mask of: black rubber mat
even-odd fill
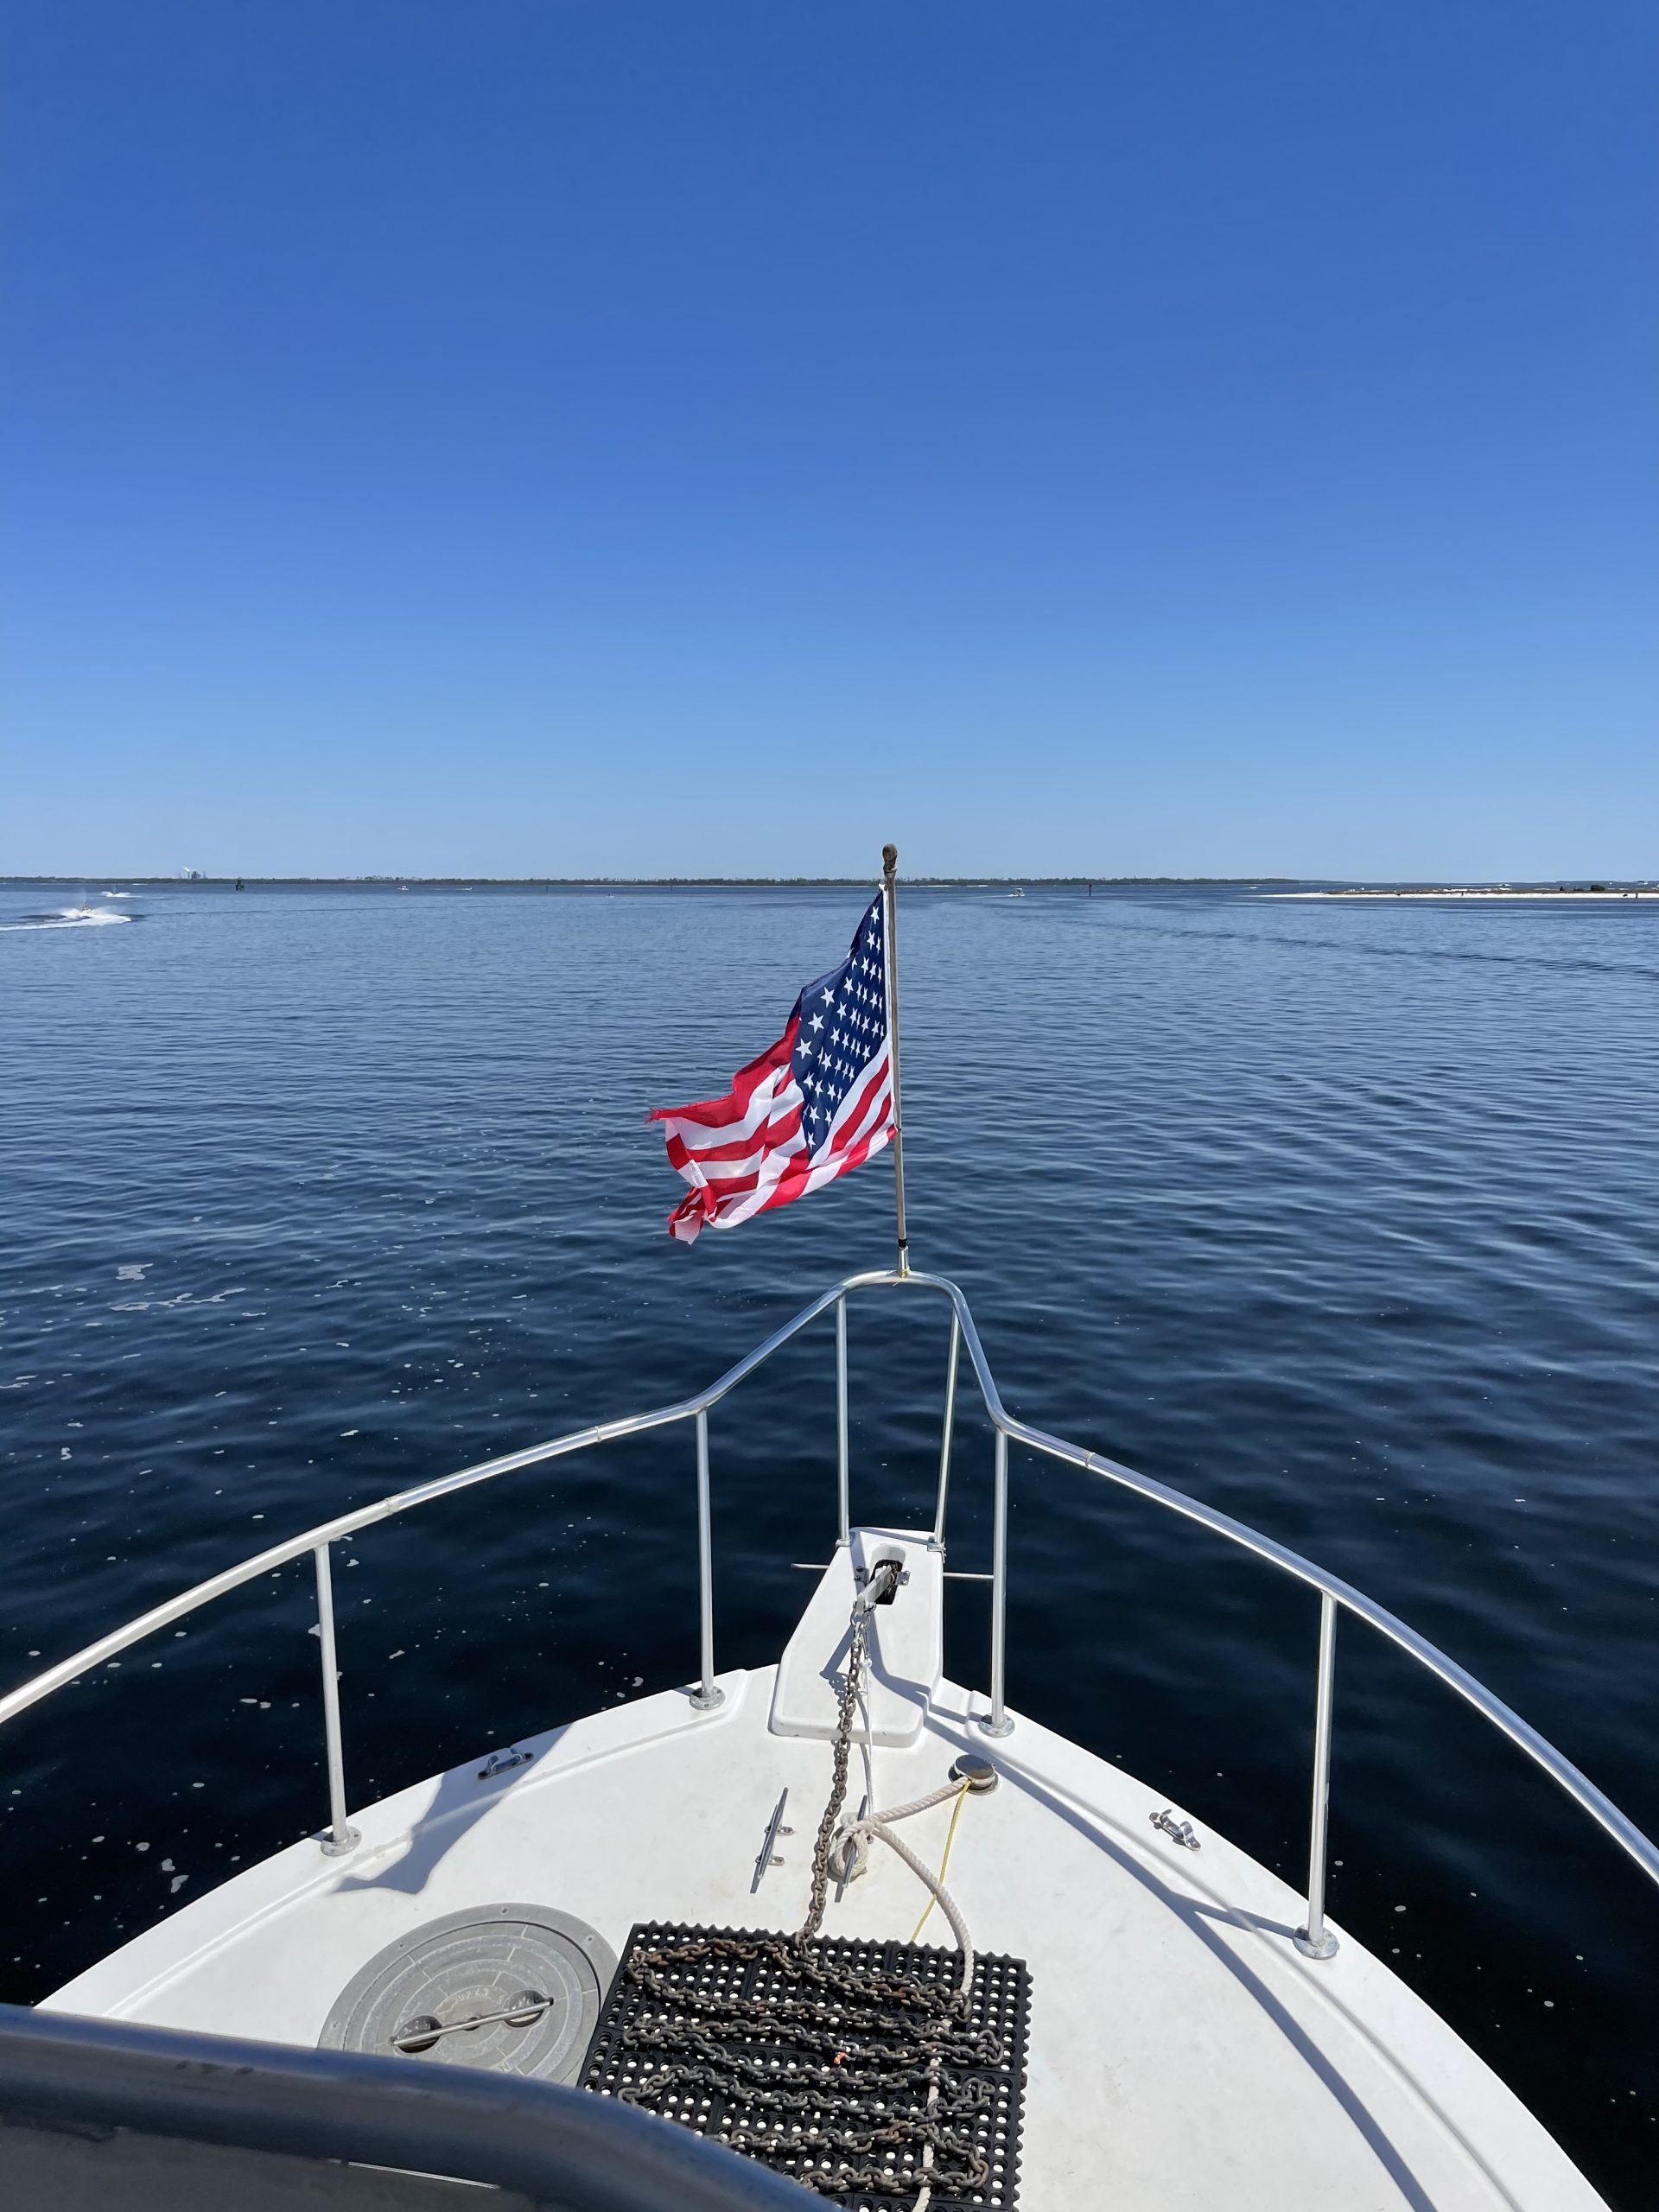
[[[976,1956],[969,2009],[945,2025],[951,2049],[933,2073],[944,2093],[929,2113],[926,2063],[918,2060],[918,2037],[939,2031],[938,2015],[906,2005],[905,1990],[955,1992],[962,1962],[953,1949],[818,1937],[798,1949],[786,1935],[651,1923],[632,1929],[590,2044],[581,2082],[595,2093],[619,2095],[753,2157],[855,2212],[896,2212],[932,2179],[930,2212],[1007,2212],[1016,2202],[1030,1986],[1026,1963],[1002,1956]],[[849,1993],[849,1976],[875,1987]]]

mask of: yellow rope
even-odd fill
[[[943,1886],[963,1802],[969,1793],[969,1785],[965,1782],[957,1793],[937,1878]],[[937,1900],[931,1893],[928,1903],[910,1939],[912,1943],[918,1940]]]

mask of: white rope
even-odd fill
[[[956,1796],[963,1787],[960,1780],[952,1779],[938,1789],[919,1798],[891,1808],[885,1809],[874,1816],[889,1822],[895,1822],[929,1809]]]
[[[961,1783],[951,1782],[931,1794],[893,1808],[871,1812],[841,1828],[832,1848],[832,1863],[841,1881],[851,1881],[868,1866],[869,1839],[876,1836],[893,1850],[931,1893],[949,1922],[963,1959],[961,1986],[964,1992],[971,1987],[975,1961],[973,1941],[960,1910],[943,1883],[892,1829],[892,1824],[932,1808],[960,1795]]]
[[[960,1794],[961,1783],[955,1780],[920,1798],[879,1812],[874,1808],[873,1727],[868,1693],[858,1700],[862,1707],[866,1803],[871,1808],[840,1830],[830,1850],[830,1866],[843,1885],[858,1877],[868,1866],[869,1837],[879,1836],[910,1867],[938,1903],[956,1936],[963,1961],[960,1989],[965,1993],[971,1988],[975,1961],[972,1940],[962,1915],[943,1884],[891,1829],[891,1824],[932,1808]],[[882,1567],[893,1566],[893,1586],[896,1589],[897,1563],[882,1561],[853,1604],[855,1627],[861,1614],[871,1612],[879,1600],[879,1576]]]

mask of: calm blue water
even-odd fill
[[[918,1262],[962,1280],[1011,1407],[1199,1495],[1314,1555],[1408,1618],[1525,1713],[1653,1834],[1659,1606],[1659,908],[1310,906],[1231,890],[906,893],[900,931],[912,1241]],[[559,891],[143,889],[130,925],[1,932],[0,1680],[16,1681],[148,1604],[317,1517],[570,1425],[671,1398],[712,1376],[834,1275],[888,1258],[892,1181],[884,1161],[795,1209],[685,1250],[663,1230],[678,1192],[646,1109],[712,1093],[779,1028],[798,983],[838,957],[861,908],[859,891]],[[1659,1909],[1614,1847],[1408,1662],[1352,1628],[1342,1637],[1333,1793],[1333,1907],[1490,2056],[1622,2208],[1648,2203],[1659,2128],[1650,2012]],[[364,1538],[336,1567],[352,1792],[365,1798],[601,1702],[685,1679],[696,1661],[690,1442],[683,1433],[505,1480]],[[290,1570],[70,1689],[6,1732],[0,1993],[25,2000],[323,1815],[309,1572]],[[1009,1671],[1013,1700],[1138,1771],[1294,1878],[1304,1845],[1315,1602],[1122,1491],[1015,1459]],[[714,1418],[720,1662],[772,1657],[833,1529],[832,1339],[827,1323]],[[944,1332],[929,1300],[854,1310],[855,1512],[868,1519],[921,1513],[936,1452]],[[989,1441],[963,1399],[952,1554],[984,1565]],[[955,1585],[951,1670],[983,1680],[984,1598]],[[70,903],[67,892],[4,887],[0,921]]]

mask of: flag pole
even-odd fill
[[[884,844],[882,887],[885,918],[886,985],[891,1085],[897,1237],[898,1272],[901,1278],[909,1273],[902,1147],[902,1122],[900,1103],[899,1017],[897,988],[895,886],[897,849],[893,843]]]

